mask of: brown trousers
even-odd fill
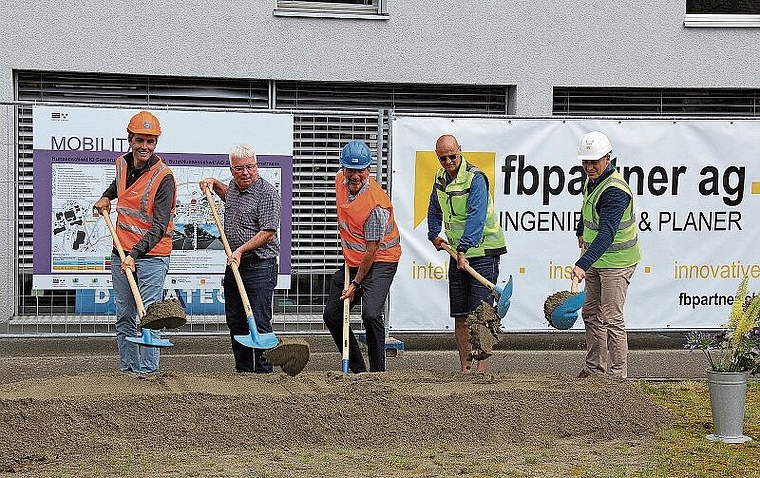
[[[627,378],[627,361],[628,347],[624,316],[624,305],[630,280],[636,268],[636,264],[630,267],[619,269],[606,268],[602,269],[590,268],[586,273],[586,297],[582,311],[584,321],[587,352],[585,361],[584,370],[590,373],[603,373],[623,378]]]

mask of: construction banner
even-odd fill
[[[138,109],[35,106],[33,112],[34,224],[33,288],[38,289],[108,289],[112,286],[110,270],[113,241],[105,222],[93,210],[93,205],[115,178],[115,157],[128,152],[126,125]],[[161,123],[162,132],[155,151],[172,170],[177,187],[177,196],[170,267],[166,280],[166,289],[220,289],[226,262],[226,256],[210,208],[222,209],[218,197],[216,204],[210,205],[197,184],[204,177],[214,177],[227,184],[232,179],[227,152],[236,144],[246,143],[256,149],[260,175],[279,190],[283,202],[279,235],[281,247],[277,288],[289,288],[291,268],[292,168],[293,117],[288,114],[185,111],[154,111]],[[116,208],[112,206],[112,221],[116,220]]]
[[[543,310],[544,299],[554,292],[570,289],[572,268],[580,254],[575,229],[580,217],[584,172],[577,155],[582,135],[598,129],[610,138],[616,166],[632,189],[642,258],[631,281],[624,310],[628,330],[654,330],[716,328],[727,321],[737,288],[744,275],[750,277],[750,292],[760,289],[760,257],[756,252],[760,237],[760,120],[651,120],[489,119],[395,116],[391,124],[392,165],[391,189],[397,222],[401,231],[403,253],[390,295],[390,331],[453,331],[448,299],[448,254],[436,251],[427,238],[427,212],[434,176],[440,165],[434,151],[437,138],[445,133],[456,135],[465,157],[487,174],[497,217],[506,237],[509,252],[501,257],[499,287],[512,275],[515,284],[510,308],[501,325],[508,331],[549,331]],[[573,329],[584,328],[579,318]]]

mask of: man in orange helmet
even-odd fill
[[[116,234],[126,254],[123,263],[115,247],[112,253],[112,273],[113,287],[116,297],[116,331],[121,371],[145,374],[157,372],[159,368],[159,349],[154,347],[140,347],[125,338],[138,336],[138,310],[126,276],[127,268],[133,272],[145,307],[163,299],[164,283],[168,268],[172,244],[173,218],[176,201],[176,185],[172,172],[154,152],[161,132],[160,122],[151,112],[141,111],[132,117],[127,127],[128,141],[131,151],[116,158],[116,177],[93,207],[103,214],[110,214],[111,200],[116,199],[117,214]],[[159,339],[159,331],[150,330],[155,339]]]

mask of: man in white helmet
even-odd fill
[[[584,379],[595,373],[608,374],[623,378],[627,378],[627,356],[628,350],[623,309],[630,280],[641,257],[637,234],[637,225],[633,205],[633,195],[629,186],[612,164],[612,146],[606,135],[594,130],[583,137],[577,154],[587,175],[583,191],[582,219],[575,230],[583,254],[575,264],[571,274],[580,281],[586,279],[586,296],[582,311],[585,328],[587,352],[584,367],[577,376]]]

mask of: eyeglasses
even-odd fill
[[[457,159],[458,155],[459,154],[452,154],[450,155],[446,155],[438,156],[438,158],[441,163],[445,162],[449,160],[454,161]]]
[[[245,170],[252,171],[256,169],[258,165],[254,164],[250,164],[246,165],[241,165],[233,166],[231,167],[232,171],[239,173],[244,171]]]

